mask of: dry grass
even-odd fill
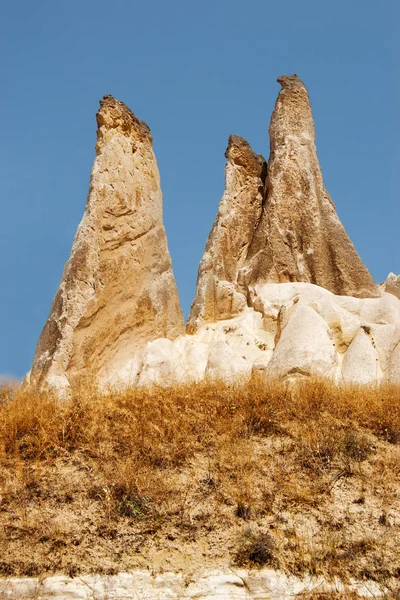
[[[308,573],[341,578],[370,578],[383,583],[400,576],[400,480],[400,388],[391,387],[338,387],[322,381],[308,381],[290,389],[279,382],[238,384],[204,383],[177,386],[167,389],[131,390],[100,395],[89,388],[78,390],[70,401],[58,402],[49,394],[3,387],[0,392],[0,575],[32,575],[60,571],[74,574],[81,572],[114,572],[151,564],[154,568],[176,568],[230,565],[269,565],[296,574]]]

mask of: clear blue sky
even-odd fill
[[[95,115],[100,97],[108,93],[123,101],[152,129],[164,196],[164,218],[183,309],[187,316],[194,293],[198,264],[222,194],[224,181],[224,153],[230,132],[245,137],[259,154],[268,155],[268,124],[279,87],[275,80],[279,75],[297,73],[309,88],[316,125],[318,150],[327,188],[356,247],[378,283],[391,271],[400,272],[399,117],[400,96],[399,39],[400,5],[398,0],[273,1],[267,0],[136,1],[72,0],[2,0],[0,9],[1,79],[0,111],[1,119],[0,320],[0,372],[22,377],[29,367],[37,340],[47,316],[85,204],[95,141]]]

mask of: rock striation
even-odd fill
[[[39,339],[30,376],[30,382],[62,389],[67,387],[83,375],[97,377],[110,378],[126,362],[126,357],[134,355],[148,342],[159,337],[173,339],[183,333],[184,325],[162,217],[162,198],[158,168],[153,150],[150,129],[132,113],[126,105],[110,96],[104,96],[97,114],[97,133],[96,156],[91,174],[89,194],[84,214],[74,240],[70,258],[67,263],[47,321]]]

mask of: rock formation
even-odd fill
[[[165,385],[200,379],[232,379],[239,377],[281,377],[290,379],[315,375],[328,377],[337,382],[400,382],[400,309],[399,278],[391,274],[383,285],[376,286],[353,246],[324,187],[315,146],[313,121],[307,90],[297,76],[278,78],[281,87],[270,125],[271,150],[268,167],[261,155],[256,155],[244,139],[231,135],[226,153],[225,191],[199,268],[197,288],[185,336],[184,327],[163,224],[159,178],[149,129],[122,104],[107,95],[98,114],[98,141],[87,206],[47,322],[38,343],[30,381],[63,389],[83,375],[92,375],[101,387]]]
[[[390,293],[394,295],[398,298],[400,299],[400,275],[395,275],[394,273],[390,273],[387,278],[383,285],[385,291]]]
[[[162,218],[162,197],[158,170],[148,126],[136,118],[126,105],[110,96],[104,96],[97,114],[97,133],[96,156],[91,174],[90,187],[85,211],[74,241],[70,258],[66,265],[49,317],[38,342],[29,381],[62,389],[82,375],[111,379],[128,357],[134,355],[150,340],[162,337],[173,339],[183,333],[184,325]]]
[[[173,341],[159,339],[149,343],[142,353],[142,362],[134,379],[139,385],[170,384],[179,381],[210,379],[232,380],[236,377],[247,378],[253,374],[263,378],[278,377],[290,380],[310,376],[327,377],[337,382],[358,383],[390,382],[400,384],[400,300],[390,293],[382,293],[382,297],[361,299],[348,296],[335,295],[322,287],[310,283],[294,282],[257,284],[253,293],[253,307],[246,307],[237,316],[211,323],[202,323],[193,334],[182,336]],[[132,372],[133,362],[126,371]]]
[[[179,600],[183,598],[194,600],[219,600],[223,599],[236,600],[285,600],[289,598],[309,596],[314,590],[322,597],[328,597],[341,592],[351,597],[385,599],[389,589],[371,579],[359,580],[353,579],[347,586],[337,578],[331,581],[315,575],[302,577],[288,574],[271,568],[247,569],[239,568],[204,570],[200,563],[195,570],[177,571],[133,570],[128,573],[122,572],[112,575],[87,575],[83,574],[78,577],[70,577],[62,574],[45,577],[9,577],[0,579],[0,594],[9,600],[29,600],[36,598],[51,600],[89,600],[93,598],[100,600],[143,598],[154,600]]]
[[[204,255],[199,266],[196,294],[187,326],[188,332],[193,332],[201,322],[212,322],[238,314],[247,304],[245,295],[238,290],[237,282],[239,270],[243,265],[256,228],[261,217],[264,187],[266,174],[266,163],[263,157],[254,153],[248,143],[241,137],[231,135],[225,155],[227,159],[225,170],[225,191],[220,203],[216,219],[208,239]]]
[[[325,288],[336,294],[365,298],[378,295],[377,289],[367,269],[361,260],[338,217],[333,203],[324,187],[322,175],[316,151],[314,125],[308,93],[300,79],[295,75],[290,77],[282,76],[277,79],[282,87],[274,109],[269,129],[270,139],[270,154],[265,195],[265,208],[258,228],[248,252],[244,276],[248,286],[263,282],[279,282],[296,281],[309,282]]]
[[[307,282],[326,288],[335,294],[359,297],[375,297],[380,294],[368,270],[361,260],[338,217],[333,203],[325,189],[316,150],[313,118],[307,90],[299,78],[295,75],[277,78],[282,87],[277,100],[270,124],[270,155],[267,171],[263,159],[255,155],[244,140],[231,136],[227,152],[226,189],[199,268],[197,288],[187,330],[192,333],[202,320],[206,322],[235,315],[245,302],[251,288],[260,283]]]
[[[337,215],[334,205],[324,187],[316,150],[313,118],[306,88],[297,76],[278,78],[281,88],[271,120],[270,131],[271,151],[267,168],[263,158],[255,154],[244,139],[231,135],[226,153],[225,190],[199,269],[196,294],[187,326],[188,335],[174,341],[156,340],[146,347],[136,380],[141,385],[207,378],[231,379],[236,376],[293,377],[319,375],[327,376],[338,382],[400,381],[400,301],[377,286],[356,251]],[[395,290],[394,281],[389,280],[387,291]]]

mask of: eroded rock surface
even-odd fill
[[[136,118],[126,105],[110,96],[104,96],[97,114],[97,133],[96,156],[91,174],[90,187],[85,211],[74,241],[70,258],[66,265],[49,317],[38,342],[30,378],[33,382],[63,389],[82,375],[110,377],[147,342],[162,337],[173,339],[183,333],[184,325],[162,218],[162,199],[158,168],[153,150],[151,133],[147,125]]]
[[[261,377],[277,377],[291,380],[308,376],[327,377],[338,383],[367,383],[388,382],[400,384],[400,300],[390,293],[382,292],[382,297],[361,299],[348,296],[335,295],[324,288],[308,282],[259,284],[250,290],[252,307],[247,307],[235,317],[199,325],[194,334],[187,334],[174,340],[157,339],[148,344],[138,357],[133,357],[113,380],[103,383],[119,385],[166,385],[185,381],[245,378],[255,374]]]
[[[227,159],[225,170],[225,190],[219,206],[217,217],[209,236],[204,254],[199,267],[196,293],[186,330],[193,333],[201,322],[211,322],[237,315],[247,304],[245,290],[240,290],[238,284],[238,274],[245,261],[248,249],[261,216],[266,170],[266,163],[263,157],[255,154],[248,143],[240,136],[230,136],[225,155]]]
[[[394,273],[390,273],[383,285],[384,289],[388,292],[394,295],[398,298],[400,299],[400,275],[395,275]]]
[[[325,188],[316,150],[313,118],[307,90],[301,80],[296,75],[288,77],[284,76],[277,78],[282,87],[275,105],[269,129],[270,141],[270,153],[263,214],[247,255],[243,276],[248,286],[263,282],[308,282],[324,287],[335,294],[364,298],[378,295],[377,288],[368,270],[361,260],[337,215],[334,204]]]
[[[314,124],[308,93],[302,81],[296,75],[277,78],[282,87],[275,105],[269,129],[270,141],[270,155],[267,167],[262,157],[256,155],[242,138],[231,136],[226,154],[225,191],[199,269],[196,294],[186,331],[194,332],[201,322],[210,322],[235,316],[246,306],[250,288],[260,283],[308,282],[323,287],[337,295],[360,297],[377,297],[379,292],[368,270],[361,260],[337,215],[335,207],[325,188],[316,150]]]
[[[314,125],[307,89],[297,76],[278,78],[281,88],[270,123],[270,155],[268,167],[243,138],[231,135],[226,153],[225,189],[199,270],[196,294],[185,332],[163,224],[159,176],[149,128],[137,119],[126,106],[107,95],[98,110],[98,139],[87,205],[48,320],[39,340],[30,380],[63,389],[83,375],[92,375],[102,387],[165,385],[206,378],[231,380],[237,377],[282,377],[327,376],[338,382],[400,382],[400,318],[399,277],[391,274],[383,285],[376,286],[343,227],[324,185],[315,145]]]

